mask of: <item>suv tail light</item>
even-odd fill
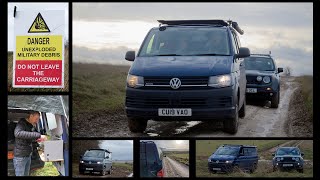
[[[164,172],[162,168],[161,170],[157,172],[157,177],[164,177]]]

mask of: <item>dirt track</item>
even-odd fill
[[[127,123],[127,119],[124,112],[120,112],[116,114],[101,113],[89,116],[85,119],[75,118],[73,125],[73,137],[122,137],[145,136],[189,136],[196,137],[194,136],[207,137],[225,136],[248,137],[288,137],[287,132],[290,132],[290,126],[287,126],[288,113],[290,100],[294,92],[298,87],[293,78],[281,77],[281,84],[280,103],[277,109],[270,108],[270,102],[247,102],[246,115],[243,119],[239,118],[239,128],[237,133],[233,135],[226,133],[222,131],[222,122],[217,121],[211,122],[189,121],[191,122],[177,121],[171,122],[155,121],[149,120],[147,128],[144,133],[131,133],[128,128]]]
[[[172,159],[169,157],[164,157],[163,160],[164,169],[165,173],[165,177],[189,177],[189,167]]]

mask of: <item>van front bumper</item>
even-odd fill
[[[195,90],[170,90],[142,89],[128,88],[127,86],[126,93],[126,107],[125,107],[127,116],[131,118],[138,118],[158,120],[207,120],[218,119],[233,118],[236,113],[234,102],[235,102],[234,97],[236,97],[235,92],[232,85],[231,87],[221,88],[217,89],[211,88]],[[172,117],[164,116],[159,116],[158,112],[159,108],[190,108],[192,111],[192,116],[176,116]]]
[[[84,163],[80,163],[79,166],[79,171],[83,171],[81,172],[87,171],[91,171],[98,172],[103,171],[103,164],[99,164],[93,163],[95,164]]]

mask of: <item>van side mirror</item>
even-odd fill
[[[239,53],[235,56],[238,58],[242,58],[249,57],[250,56],[250,52],[249,48],[244,47],[240,47],[239,49]]]
[[[84,158],[83,157],[83,155],[80,155],[80,159]]]
[[[275,156],[275,153],[272,153],[272,156]]]
[[[106,156],[106,159],[109,159],[109,156]]]
[[[135,57],[135,51],[127,51],[125,57],[126,60],[130,61],[134,61]]]
[[[304,153],[301,153],[301,156],[304,156]]]
[[[279,73],[283,72],[283,68],[278,68],[278,73]]]

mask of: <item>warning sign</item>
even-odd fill
[[[50,30],[47,25],[40,13],[39,13],[32,24],[28,32],[31,33],[49,32],[50,32]]]
[[[15,20],[15,41],[14,64],[13,87],[52,88],[64,88],[64,25],[65,24],[64,11],[45,11],[41,12],[18,11]]]

